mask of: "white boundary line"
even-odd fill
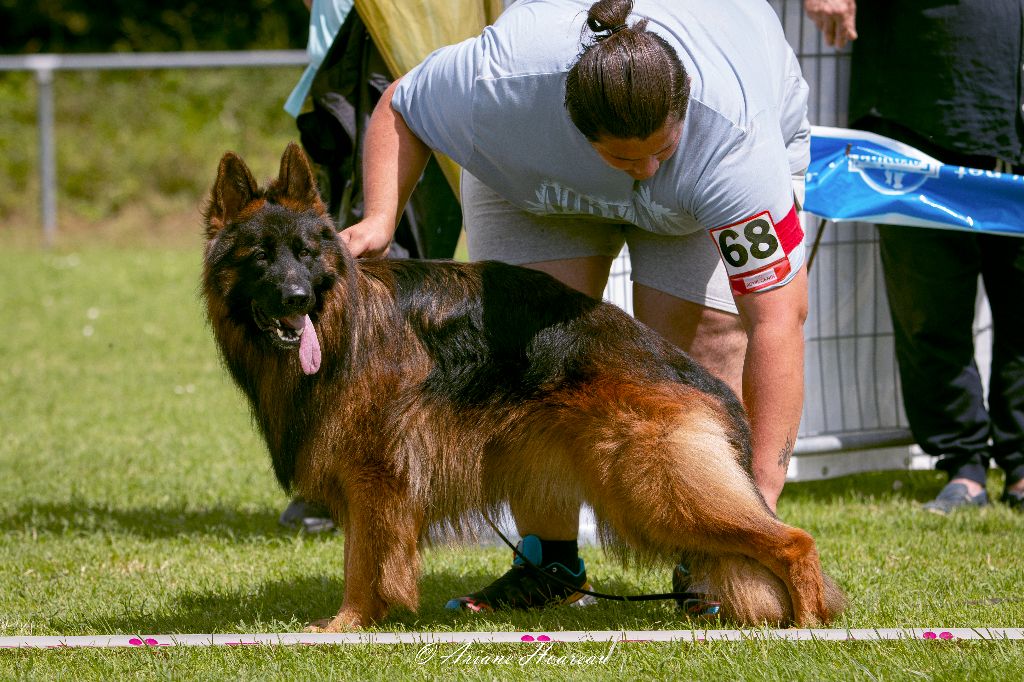
[[[948,641],[965,640],[1024,640],[1024,628],[922,628],[884,629],[788,629],[766,630],[676,630],[654,631],[558,631],[550,633],[490,632],[407,632],[228,634],[127,635],[50,636],[22,636],[0,637],[0,649],[107,648],[134,648],[181,646],[201,646],[392,644],[422,645],[433,644],[465,644],[583,642],[669,642],[698,643],[716,641],[853,641],[920,640]]]

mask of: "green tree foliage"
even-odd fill
[[[18,0],[0,0],[0,52],[11,54],[52,52],[59,53],[126,51],[157,51],[301,48],[305,46],[308,29],[308,11],[301,0],[106,0],[40,0],[33,2]]]

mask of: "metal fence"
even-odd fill
[[[805,232],[813,239],[823,230],[810,276],[810,311],[807,324],[805,407],[801,430],[803,451],[911,442],[903,409],[895,360],[894,344],[874,226],[858,223],[823,223],[812,216],[804,215]],[[772,0],[772,4],[782,20],[786,34],[795,49],[811,91],[808,116],[814,125],[846,127],[850,61],[848,49],[840,52],[825,44],[819,31],[804,14],[801,0]]]

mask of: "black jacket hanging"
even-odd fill
[[[311,90],[312,110],[300,115],[297,120],[301,143],[314,164],[321,193],[339,227],[343,228],[361,220],[363,215],[362,170],[362,146],[370,115],[381,96],[392,80],[383,59],[356,11],[351,10],[316,75]],[[429,258],[452,258],[462,225],[461,208],[436,159],[432,156],[403,214],[389,255]]]

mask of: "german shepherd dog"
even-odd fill
[[[262,189],[238,155],[224,154],[207,208],[203,288],[209,322],[230,373],[249,400],[281,486],[326,505],[344,533],[344,598],[327,631],[356,628],[380,621],[395,605],[415,610],[418,604],[419,544],[431,526],[456,524],[509,504],[512,509],[577,509],[583,501],[594,507],[604,541],[632,556],[674,563],[685,552],[695,580],[706,580],[722,604],[722,615],[743,624],[827,623],[843,608],[843,595],[822,572],[814,540],[807,532],[781,523],[768,509],[752,479],[749,425],[737,397],[691,358],[616,307],[578,293],[545,274],[496,262],[466,263],[352,258],[321,202],[305,153],[294,143],[283,153],[278,177]]]

